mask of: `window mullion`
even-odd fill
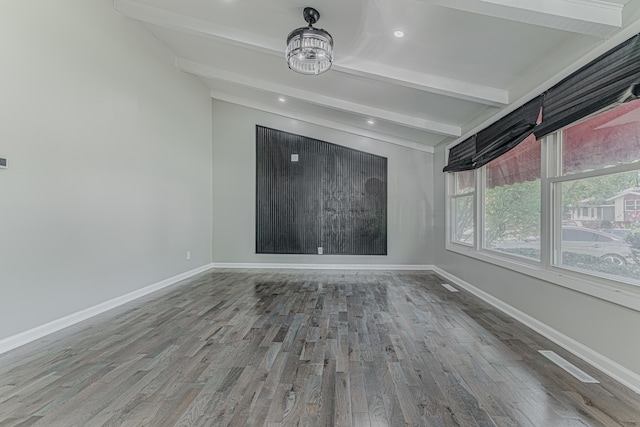
[[[554,180],[562,175],[562,167],[563,163],[562,152],[562,132],[560,131],[549,136],[551,150],[549,154],[549,158],[552,163],[552,167],[548,170],[551,180],[549,186],[551,203],[549,213],[551,220],[549,229],[551,238],[549,245],[550,252],[549,257],[549,266],[560,265],[562,260],[562,193],[559,191],[560,185]]]
[[[640,169],[637,161],[632,163],[626,163],[590,171],[570,174],[564,175],[564,176],[559,173],[554,177],[550,177],[550,181],[553,183],[561,182],[572,181],[588,178],[611,175],[617,173],[628,172]],[[561,153],[558,153],[558,161],[561,165],[562,160],[561,157]]]
[[[485,226],[484,222],[485,214],[485,194],[486,172],[485,174],[486,167],[482,167],[476,170],[475,204],[475,250],[478,251],[484,249],[484,241],[485,239],[484,234]]]
[[[552,241],[551,235],[552,225],[552,193],[549,179],[553,165],[555,160],[550,157],[554,155],[552,136],[548,136],[543,139],[541,147],[541,187],[540,236],[540,261],[543,268],[547,268],[551,265]]]
[[[445,230],[446,236],[445,243],[453,243],[453,234],[451,226],[452,222],[450,217],[452,214],[452,206],[451,208],[452,200],[452,189],[453,185],[452,182],[453,180],[451,174],[445,173],[446,202],[445,205]]]

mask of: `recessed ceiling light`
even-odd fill
[[[286,102],[286,99],[283,97],[281,96],[278,98],[279,102],[284,103]]]
[[[393,31],[395,32],[393,33],[395,37],[400,38],[404,37],[404,31],[400,30],[395,30],[397,31]]]
[[[368,119],[370,120],[367,120],[367,123],[370,125],[374,125],[375,123],[376,122],[372,119]]]

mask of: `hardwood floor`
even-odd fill
[[[202,274],[182,285],[152,295],[0,356],[0,426],[299,426],[599,426],[640,426],[640,397],[547,340],[464,291],[452,293],[440,285],[446,281],[427,272],[272,271],[218,270]],[[598,384],[583,384],[538,353],[541,349],[552,350],[602,382]]]

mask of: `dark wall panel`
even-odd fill
[[[364,255],[387,255],[387,158],[381,157],[318,140],[263,127],[256,126],[256,253],[316,254],[320,246],[325,254]],[[291,154],[298,154],[298,162],[292,161]]]

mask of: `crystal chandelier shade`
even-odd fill
[[[291,32],[287,38],[286,57],[289,68],[298,73],[309,75],[318,75],[330,69],[333,61],[333,40],[330,34],[322,29],[317,29],[312,26],[319,18],[319,13],[313,8],[308,7],[304,9],[303,16],[310,26],[299,28]]]

